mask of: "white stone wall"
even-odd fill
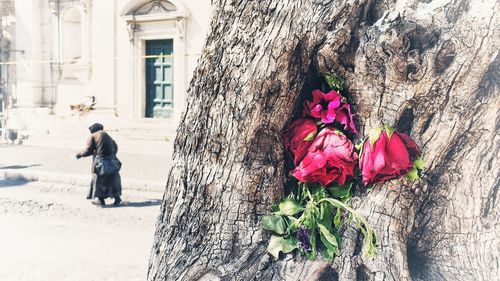
[[[187,65],[187,71],[191,75],[196,67],[198,58],[204,44],[205,40],[208,30],[210,22],[211,11],[210,6],[210,0],[186,0],[183,1],[190,11],[191,15],[188,21],[187,26],[187,33],[186,52],[188,56]],[[196,38],[192,40],[191,38]]]
[[[91,78],[90,95],[96,96],[97,107],[104,109],[114,110],[115,80],[116,71],[115,50],[123,43],[116,41],[117,35],[115,31],[117,9],[113,6],[115,1],[92,1],[91,14],[91,23],[90,27],[91,45],[90,49],[92,70],[91,71]]]

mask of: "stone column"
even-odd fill
[[[175,47],[174,48],[174,61],[178,59],[179,63],[175,63],[175,67],[177,67],[177,69],[174,68],[174,87],[176,88],[174,91],[174,119],[176,123],[180,118],[185,106],[186,93],[188,84],[189,84],[190,75],[187,75],[186,68],[187,57],[186,56],[186,18],[178,18],[175,24],[177,32],[177,36],[174,40]]]
[[[37,0],[15,0],[16,26],[16,48],[19,50],[24,50],[24,53],[16,53],[16,61],[19,63],[16,65],[17,85],[17,107],[27,109],[32,109],[43,105],[42,88],[42,67],[41,56],[42,52],[41,35],[41,1]]]

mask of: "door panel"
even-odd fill
[[[165,40],[146,40],[146,117],[163,118],[169,117],[172,113],[174,104],[173,103],[173,39],[167,39]]]

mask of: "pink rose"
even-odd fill
[[[371,132],[371,138],[365,141],[360,158],[359,167],[362,172],[363,182],[365,185],[383,182],[392,179],[398,178],[406,175],[413,166],[413,162],[420,154],[420,149],[412,139],[406,134],[398,132],[393,132],[392,129],[383,129],[379,128]]]
[[[341,95],[334,90],[327,93],[326,94],[319,90],[315,90],[312,92],[313,100],[307,102],[304,112],[305,114],[315,118],[321,119],[324,124],[329,124],[335,121],[343,125],[345,130],[356,134],[357,132],[352,113],[351,113],[349,104],[344,103]]]
[[[284,137],[285,148],[289,150],[293,153],[294,159],[294,164],[297,165],[303,158],[306,154],[309,147],[316,136],[317,132],[317,126],[314,120],[308,119],[298,119],[289,125],[289,126],[285,132]]]
[[[350,140],[342,133],[334,128],[325,127],[318,135],[309,148],[306,155],[299,165],[292,171],[292,175],[302,182],[307,183],[319,183],[326,186],[335,180],[340,185],[344,184],[346,179],[353,176],[357,159],[357,155],[354,151],[354,146]]]

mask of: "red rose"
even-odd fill
[[[405,176],[413,166],[413,162],[420,154],[420,149],[412,139],[408,135],[398,132],[394,132],[391,128],[381,129],[383,128],[375,129],[370,132],[370,138],[364,143],[360,158],[359,167],[362,172],[363,182],[365,185],[377,183]]]
[[[317,133],[317,125],[313,120],[309,119],[299,119],[290,124],[284,135],[284,141],[286,149],[288,149],[293,153],[294,157],[294,164],[297,165],[303,158],[306,154],[308,149],[315,137]]]
[[[343,134],[339,131],[333,128],[325,127],[318,135],[309,148],[306,155],[299,165],[292,171],[292,175],[296,177],[299,181],[306,183],[319,183],[325,186],[336,180],[339,185],[343,185],[348,177],[354,176],[354,171],[357,160],[357,155],[354,151],[354,147],[351,141]]]
[[[343,125],[344,130],[357,134],[357,131],[350,108],[350,105],[344,102],[342,97],[336,90],[332,90],[326,94],[319,90],[312,91],[313,101],[308,101],[304,110],[304,114],[308,115],[315,118],[321,119],[322,123],[327,124],[333,123],[335,121]]]

